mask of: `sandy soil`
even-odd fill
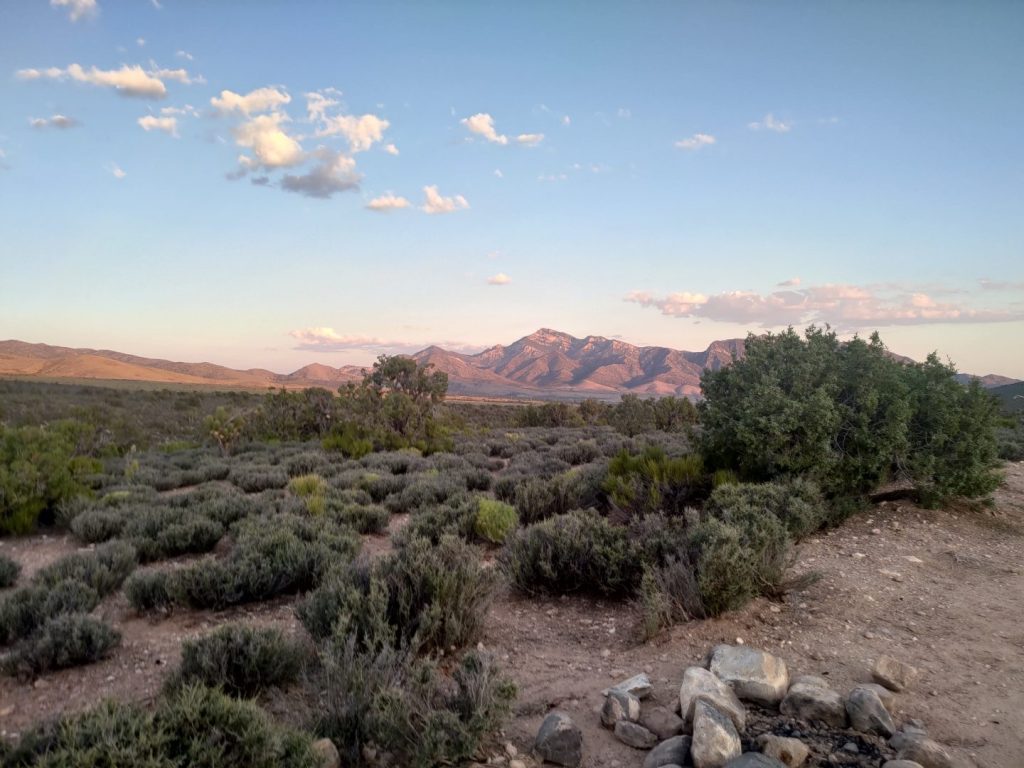
[[[502,594],[492,609],[483,644],[498,655],[521,688],[516,710],[503,738],[527,752],[544,713],[556,706],[569,712],[584,732],[588,765],[597,768],[640,765],[642,754],[617,742],[599,723],[600,690],[641,670],[652,676],[657,700],[670,707],[685,667],[700,662],[714,643],[741,641],[783,656],[793,674],[819,674],[841,691],[869,678],[871,662],[884,652],[917,666],[922,672],[914,687],[897,697],[897,718],[920,718],[934,738],[953,747],[981,768],[1021,768],[1024,758],[1024,462],[1007,467],[1007,485],[998,492],[994,509],[926,511],[905,503],[887,503],[801,545],[795,572],[819,574],[817,582],[777,604],[761,600],[721,619],[680,625],[647,643],[638,642],[635,607],[583,598],[537,600]],[[160,621],[136,617],[120,595],[107,599],[97,610],[124,634],[123,644],[111,658],[92,666],[50,674],[32,684],[0,677],[0,734],[13,737],[39,718],[87,707],[105,696],[148,701],[157,694],[168,669],[178,662],[180,641],[227,621],[242,620],[301,633],[290,598],[216,613],[182,611]],[[0,549],[23,563],[26,575],[78,547],[68,537],[38,536],[0,542]],[[383,537],[370,537],[367,548],[376,555],[388,548]],[[159,567],[178,567],[185,559]]]

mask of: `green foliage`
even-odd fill
[[[615,506],[633,516],[640,516],[661,511],[671,514],[678,514],[690,503],[704,494],[708,485],[702,458],[698,455],[692,454],[670,459],[662,448],[650,445],[638,456],[623,450],[610,461],[603,488]]]
[[[0,533],[26,533],[32,530],[38,522],[52,522],[58,504],[87,492],[84,476],[95,469],[93,464],[78,453],[78,437],[83,425],[68,420],[41,427],[21,427],[11,428],[0,425]]]
[[[227,408],[219,406],[214,413],[206,417],[204,425],[207,434],[219,447],[222,455],[229,456],[237,442],[243,434],[244,422],[240,415],[231,413]]]
[[[640,602],[642,610],[642,629],[645,639],[651,639],[662,629],[683,621],[707,617],[695,566],[691,560],[690,547],[683,547],[676,554],[667,556],[661,563],[647,565],[644,569],[639,591]]]
[[[681,432],[690,428],[697,420],[697,411],[693,403],[684,398],[667,397],[642,399],[632,394],[626,394],[611,410],[607,419],[608,423],[621,433],[632,436],[651,431]]]
[[[478,501],[478,508],[474,528],[477,535],[486,540],[498,544],[503,543],[507,538],[519,525],[518,514],[513,506],[491,499],[480,497]]]
[[[359,459],[373,452],[374,448],[374,441],[366,436],[365,432],[353,424],[348,423],[340,426],[322,439],[322,446],[325,451],[339,453],[347,458]]]
[[[138,766],[148,768],[182,768],[194,766],[205,768],[319,768],[308,736],[274,725],[265,712],[251,702],[240,701],[201,685],[186,685],[161,700],[155,711],[150,713],[138,706],[108,701],[85,713],[67,716],[26,734],[4,764],[18,767],[41,766]]]
[[[965,388],[955,380],[955,370],[932,355],[923,364],[905,364],[892,359],[875,333],[868,342],[858,339],[841,345],[834,334],[811,326],[802,339],[791,329],[779,335],[748,336],[745,359],[718,371],[706,371],[702,379],[705,398],[701,405],[702,449],[715,467],[735,469],[742,479],[756,481],[802,476],[814,479],[832,498],[867,493],[899,472],[913,481],[923,496],[936,499],[952,496],[980,497],[992,492],[998,481],[994,432],[998,408],[976,382]]]
[[[464,657],[449,681],[444,678],[430,660],[418,658],[408,649],[397,649],[389,645],[367,648],[352,635],[334,637],[321,654],[325,695],[315,729],[333,740],[342,754],[343,764],[362,764],[362,746],[372,744],[393,754],[394,764],[414,768],[468,764],[478,751],[484,737],[497,729],[509,709],[515,694],[514,684],[500,675],[489,657],[471,652]]]
[[[319,515],[325,513],[327,506],[326,494],[328,490],[328,486],[325,480],[317,474],[308,474],[292,478],[288,483],[288,488],[290,492],[304,501],[307,511],[313,515]]]
[[[174,686],[196,682],[219,688],[231,695],[245,697],[253,696],[271,687],[283,687],[297,680],[306,653],[301,645],[286,638],[279,629],[257,628],[239,624],[228,624],[220,627],[207,635],[182,642],[182,664],[173,681]]]
[[[27,637],[52,618],[69,613],[86,613],[94,609],[101,599],[95,590],[79,581],[69,580],[46,586],[32,584],[19,588],[0,599],[0,645],[5,645],[19,639]]]
[[[396,647],[406,646],[414,651],[433,652],[468,646],[479,639],[496,584],[493,571],[482,566],[476,549],[456,537],[445,536],[435,545],[424,539],[412,539],[396,552],[369,562],[360,559],[312,593],[297,610],[300,620],[315,638],[324,638],[334,634],[352,634],[366,647],[389,645]]]
[[[48,671],[92,663],[106,657],[111,649],[120,643],[120,634],[102,621],[80,613],[64,613],[49,619],[36,631],[17,646],[4,662],[3,669],[8,674],[31,677]]]
[[[124,584],[124,593],[131,606],[140,613],[168,612],[172,607],[174,600],[172,593],[172,580],[167,571],[147,571],[134,573]]]
[[[556,516],[521,529],[508,539],[499,558],[500,568],[511,583],[523,592],[557,594],[580,592],[625,596],[631,593],[639,581],[641,568],[634,555],[627,529],[613,524],[592,513],[574,512]]]
[[[64,557],[36,572],[33,578],[35,584],[52,588],[64,581],[77,581],[91,588],[102,597],[118,589],[137,564],[137,555],[135,549],[130,544],[120,541],[112,541],[97,547],[94,551],[75,553]]]
[[[0,554],[0,588],[6,588],[15,584],[21,571],[21,565],[16,561],[4,554]]]
[[[581,426],[584,422],[576,407],[568,403],[556,402],[549,402],[538,405],[530,404],[517,409],[515,425],[523,428],[536,427],[566,427]]]
[[[328,513],[337,523],[347,526],[361,534],[383,534],[387,529],[390,518],[388,510],[378,505],[357,504],[347,503],[333,499],[328,499],[327,506]]]
[[[754,484],[731,484],[721,485],[712,492],[705,507],[706,513],[729,522],[748,519],[759,514],[771,514],[779,520],[793,539],[799,540],[816,531],[829,521],[829,513],[824,500],[816,484],[809,480],[798,479],[787,482]]]

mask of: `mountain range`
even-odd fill
[[[594,397],[612,399],[627,393],[649,396],[672,395],[699,398],[701,373],[706,369],[716,370],[744,355],[744,340],[734,339],[713,342],[703,351],[691,352],[656,346],[636,346],[619,340],[596,336],[580,338],[545,327],[507,346],[497,345],[475,354],[464,354],[432,346],[410,355],[420,363],[429,363],[449,375],[449,392],[454,395],[500,397],[555,398]],[[346,382],[360,380],[363,368],[359,366],[334,367],[315,362],[286,375],[259,368],[238,370],[210,363],[187,363],[142,357],[109,350],[79,349],[9,340],[0,342],[0,375],[32,378],[118,380],[231,388],[290,388],[323,387],[333,389]],[[980,378],[984,386],[998,386],[1016,381],[1005,377],[991,375]]]

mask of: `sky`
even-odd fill
[[[434,343],[465,352],[512,341],[541,327],[689,350],[752,332],[828,323],[844,337],[878,330],[891,350],[920,359],[934,349],[971,373],[1024,377],[1024,8],[1017,2],[443,2],[200,2],[196,0],[3,0],[0,17],[0,337],[288,372],[308,363],[365,364],[381,353],[409,352]]]

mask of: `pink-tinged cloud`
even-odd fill
[[[311,327],[292,331],[287,334],[298,342],[293,348],[297,350],[327,353],[356,350],[397,354],[409,354],[417,352],[434,345],[456,352],[471,354],[481,351],[484,347],[457,341],[419,342],[415,341],[387,339],[365,336],[340,334],[333,327]]]
[[[977,323],[1018,321],[1024,319],[1024,308],[1018,304],[999,307],[978,307],[962,302],[939,301],[928,293],[908,287],[887,286],[863,286],[828,284],[803,288],[794,287],[765,294],[751,291],[733,291],[710,295],[682,292],[658,296],[638,291],[628,294],[623,300],[658,310],[666,316],[775,327],[813,323],[828,324],[847,331],[883,326],[946,323]]]

